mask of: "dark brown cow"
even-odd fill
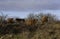
[[[15,21],[18,22],[25,22],[25,19],[16,18]]]

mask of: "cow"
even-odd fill
[[[25,22],[25,19],[16,18],[15,21],[19,23],[24,22]]]
[[[25,22],[26,25],[35,25],[37,23],[37,19],[27,19]]]
[[[14,23],[14,18],[8,18],[7,21],[7,23]]]
[[[47,16],[43,16],[41,19],[41,23],[44,24],[46,22],[48,22],[48,17]]]

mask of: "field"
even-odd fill
[[[3,23],[1,22],[2,24],[0,24],[0,39],[60,39],[60,23],[59,20],[50,20],[50,21],[49,20],[46,22],[46,20],[44,21],[43,22],[41,21],[41,22],[39,22],[40,20],[36,24],[34,24],[35,23],[35,21],[32,22],[32,21],[31,22],[29,20],[28,23],[29,25],[26,25],[24,22],[13,22],[13,23],[10,23],[12,21],[10,20],[10,22],[9,23],[7,23],[6,24],[3,22]],[[41,22],[44,24],[41,24]],[[32,23],[31,26],[30,23]],[[21,21],[21,19],[20,20]],[[45,19],[45,18],[44,18]],[[50,19],[51,19],[51,18]],[[26,21],[27,22],[27,21]],[[44,22],[44,23],[43,23]]]

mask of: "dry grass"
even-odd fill
[[[24,31],[22,33],[14,34],[8,34],[1,36],[0,35],[0,39],[60,39],[60,24],[46,24],[44,25],[40,25],[43,26],[39,28],[35,31],[34,32]]]

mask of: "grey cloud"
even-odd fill
[[[0,10],[11,11],[33,11],[46,10],[55,10],[60,9],[60,0],[0,0]]]

